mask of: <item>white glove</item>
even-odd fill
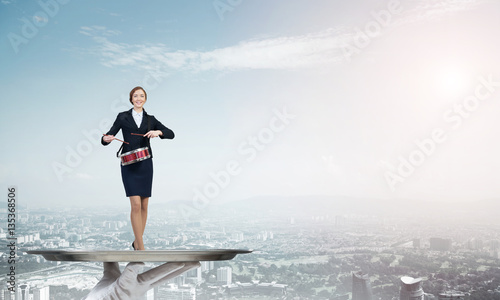
[[[83,300],[131,300],[140,299],[149,290],[159,285],[172,278],[176,277],[189,270],[200,266],[199,262],[175,262],[166,263],[143,273],[141,273],[144,267],[144,263],[132,262],[127,265],[122,273],[120,273],[118,262],[104,262],[104,268],[103,277],[92,290]]]

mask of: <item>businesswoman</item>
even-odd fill
[[[151,196],[153,173],[152,151],[150,145],[150,139],[158,137],[162,139],[174,139],[174,132],[166,127],[153,116],[146,113],[143,107],[147,100],[147,95],[145,90],[141,87],[136,87],[130,91],[129,99],[133,107],[132,109],[119,113],[114,123],[109,131],[102,137],[101,142],[105,146],[111,143],[121,128],[124,140],[121,158],[122,163],[121,170],[122,179],[127,197],[129,197],[131,206],[131,223],[135,238],[132,247],[136,250],[145,250],[143,240],[143,234],[145,229],[148,211],[148,201]]]

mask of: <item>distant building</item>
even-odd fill
[[[225,285],[231,285],[232,283],[232,271],[231,267],[222,267],[217,269],[217,281],[224,284]]]
[[[50,290],[49,286],[45,286],[47,287],[39,288],[33,288],[33,300],[50,300]]]
[[[371,286],[370,284],[368,275],[361,272],[355,272],[357,273],[352,273],[352,300],[372,300],[373,296]]]
[[[430,238],[430,250],[441,251],[450,251],[451,249],[451,239],[435,238]]]
[[[186,284],[186,273],[183,273],[178,276],[175,277],[168,280],[167,279],[167,283],[168,285],[183,286]]]
[[[500,244],[499,240],[492,240],[488,243],[490,244],[490,249],[495,250],[499,250],[500,248]]]
[[[344,217],[340,215],[336,215],[335,218],[335,227],[343,227],[345,224],[345,219]]]
[[[484,247],[483,242],[481,239],[473,238],[467,242],[467,247],[472,250],[479,250],[483,248]]]
[[[6,290],[2,290],[2,295],[4,297],[0,299],[4,300],[15,300],[15,294],[10,292],[9,290],[5,289]]]
[[[68,245],[70,245],[68,241],[62,240],[59,242],[59,248],[66,248],[70,246]]]
[[[463,300],[465,299],[465,295],[463,293],[455,291],[448,291],[450,292],[440,293],[438,299],[441,300]]]
[[[251,296],[255,297],[260,296],[275,297],[275,299],[279,299],[285,297],[287,293],[287,284],[280,284],[275,282],[267,283],[261,282],[263,283],[255,282],[248,283],[244,283],[236,282],[238,283],[227,286],[224,292],[233,297],[240,298],[240,297]]]
[[[30,287],[26,284],[22,284],[18,286],[16,296],[16,300],[29,300],[29,293]]]
[[[186,272],[186,283],[192,283],[196,285],[202,282],[202,269],[201,267],[197,267],[199,268],[188,270],[190,271]]]
[[[199,262],[201,263],[201,271],[204,272],[209,271],[213,269],[214,269],[214,261],[203,261]]]
[[[195,300],[196,296],[195,289],[191,287],[182,286],[178,286],[174,284],[169,284],[168,287],[159,288],[158,291],[158,296],[154,295],[158,299],[181,300]]]
[[[237,233],[232,233],[232,239],[238,242],[240,242],[244,240],[244,234],[241,232],[235,232]]]
[[[424,292],[421,286],[422,278],[414,278],[406,276],[405,276],[400,279],[401,280],[400,295],[400,300],[424,300]]]
[[[147,291],[145,296],[145,300],[156,300],[157,298],[155,296],[157,289],[158,288],[155,288],[151,289]]]

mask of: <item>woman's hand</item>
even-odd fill
[[[159,137],[161,135],[163,135],[162,131],[158,130],[152,130],[148,132],[144,135],[144,136],[148,138],[152,138]]]
[[[114,140],[114,136],[112,135],[103,135],[105,136],[103,138],[104,142],[109,143]]]

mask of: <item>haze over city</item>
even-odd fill
[[[17,185],[21,202],[33,206],[127,205],[120,178],[119,163],[115,156],[119,141],[103,148],[99,143],[100,136],[109,129],[118,112],[130,109],[127,94],[135,85],[143,85],[149,94],[145,109],[177,134],[174,140],[153,140],[155,171],[152,202],[193,201],[198,190],[212,201],[230,201],[265,195],[293,196],[318,195],[439,201],[474,201],[497,198],[500,188],[496,181],[500,161],[498,135],[499,83],[499,38],[496,34],[498,3],[493,1],[316,1],[314,5],[307,1],[198,1],[150,1],[138,5],[131,2],[66,1],[26,2],[7,0],[1,2],[2,71],[4,114],[1,120],[3,146],[0,164],[1,186]],[[228,163],[233,170],[226,178]]]
[[[500,153],[500,63],[499,2],[490,0],[391,0],[377,1],[285,0],[136,1],[0,0],[0,15],[2,104],[0,166],[0,186],[15,203],[15,218],[8,218],[8,202],[0,208],[0,221],[16,227],[14,232],[0,228],[1,245],[9,252],[0,253],[1,282],[5,283],[14,264],[16,284],[28,286],[33,299],[77,300],[88,294],[102,274],[102,263],[51,262],[25,251],[42,249],[128,250],[135,237],[130,222],[130,202],[125,196],[117,153],[121,143],[116,140],[104,148],[99,140],[110,128],[118,113],[132,108],[128,93],[138,85],[148,93],[144,109],[176,133],[174,140],[151,139],[155,173],[143,246],[151,250],[238,248],[255,250],[230,261],[209,262],[155,290],[149,299],[172,299],[172,295],[194,299],[225,299],[407,300],[406,288],[412,284],[420,299],[448,299],[450,294],[465,300],[500,299],[500,242],[498,216]]]

